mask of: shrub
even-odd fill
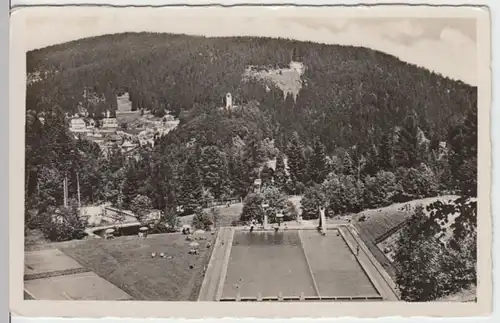
[[[385,206],[390,205],[394,196],[398,191],[398,186],[396,181],[396,177],[394,173],[386,171],[380,171],[374,176],[366,176],[364,183],[364,208],[376,208]]]
[[[296,194],[300,195],[304,193],[306,189],[306,185],[305,185],[301,182],[297,182],[295,186],[295,194]]]
[[[142,222],[146,216],[152,208],[152,203],[150,199],[146,196],[142,195],[138,195],[131,201],[130,205],[130,209],[135,215],[138,220],[138,221]]]
[[[276,222],[276,214],[279,212],[283,212],[286,217],[287,205],[288,201],[286,195],[279,189],[275,187],[267,187],[262,190],[263,201],[265,201],[269,206],[264,210],[267,214],[269,223],[273,223]]]
[[[325,205],[326,201],[326,197],[320,185],[317,185],[307,189],[301,201],[302,209],[302,218],[307,220],[312,219],[317,219],[319,216],[318,209],[320,205]]]
[[[167,233],[176,232],[179,225],[179,221],[177,215],[177,213],[174,208],[167,207],[164,212],[161,216],[161,218],[153,221],[148,225],[151,229],[151,233]]]
[[[46,213],[40,214],[42,226],[42,230],[47,239],[51,241],[58,242],[84,238],[86,236],[85,229],[87,220],[80,215],[76,204],[72,204],[71,206],[61,208],[57,210],[52,208],[48,209]]]
[[[286,221],[296,220],[299,214],[299,213],[296,207],[293,202],[289,201],[286,201],[285,209],[283,213],[284,215],[284,216],[283,220]]]
[[[439,187],[435,176],[431,169],[424,164],[423,164],[416,169],[414,168],[397,168],[396,175],[397,182],[401,185],[399,188],[397,193],[394,198],[394,202],[405,202],[411,200],[434,196],[437,194]]]
[[[322,186],[326,196],[329,205],[328,208],[334,213],[332,214],[358,212],[363,209],[363,199],[364,187],[363,183],[351,175],[338,174],[330,174]]]
[[[196,211],[192,221],[192,227],[196,229],[207,230],[209,230],[213,223],[210,217],[210,216],[205,213],[204,213],[202,208],[198,208]]]
[[[267,214],[269,223],[276,222],[276,214],[279,212],[283,212],[286,217],[286,211],[290,209],[287,205],[287,196],[276,187],[265,187],[261,193],[252,193],[247,195],[243,202],[243,209],[239,219],[244,222],[255,220],[261,223],[263,222],[264,214]],[[269,205],[265,210],[262,206],[263,202]]]
[[[262,194],[254,193],[249,193],[245,198],[243,202],[243,207],[242,212],[240,216],[240,221],[247,222],[252,220],[256,220],[262,223],[264,215],[264,211],[262,207],[262,204],[264,200]]]

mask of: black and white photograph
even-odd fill
[[[471,9],[469,14],[430,8],[428,17],[421,8],[410,8],[385,16],[373,6],[357,16],[353,7],[348,13],[298,7],[281,11],[267,8],[246,11],[241,8],[162,8],[133,17],[134,9],[96,8],[84,15],[84,8],[46,8],[24,16],[22,68],[26,85],[16,110],[25,123],[16,129],[19,154],[15,168],[20,203],[14,215],[24,228],[23,245],[16,256],[23,259],[23,302],[65,301],[63,307],[79,301],[113,301],[126,308],[128,302],[223,302],[228,308],[238,303],[281,302],[303,307],[316,302],[350,306],[360,312],[363,307],[412,303],[475,304],[490,301],[490,260],[480,256],[481,248],[488,254],[490,240],[488,98],[480,104],[480,90],[489,93],[489,56],[480,53],[479,44],[490,33],[483,28],[488,15]]]

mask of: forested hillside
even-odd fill
[[[273,134],[283,146],[294,130],[306,141],[311,142],[314,136],[319,136],[330,153],[337,145],[345,148],[354,145],[368,146],[379,143],[384,133],[396,126],[400,126],[407,115],[415,115],[421,128],[429,139],[436,140],[444,139],[448,126],[458,121],[465,111],[476,105],[476,88],[444,78],[426,70],[400,61],[392,56],[364,48],[326,45],[278,39],[246,38],[209,38],[178,35],[140,33],[136,34],[119,34],[86,39],[46,48],[28,53],[28,73],[38,72],[49,75],[44,81],[35,83],[28,87],[28,109],[39,110],[59,105],[66,111],[75,111],[85,89],[90,89],[107,99],[102,108],[115,109],[114,93],[126,89],[130,92],[135,108],[155,109],[163,106],[177,115],[198,105],[210,108],[220,105],[226,92],[231,92],[237,101],[243,103],[253,100],[260,102],[260,111],[281,127]],[[270,93],[254,82],[242,84],[242,75],[249,65],[270,67],[287,66],[293,60],[305,64],[304,85],[296,100],[285,100],[281,92],[274,87]]]
[[[367,176],[374,176],[380,171],[395,172],[397,168],[414,169],[424,167],[436,183],[428,194],[455,190],[459,183],[457,170],[464,166],[464,161],[448,161],[450,154],[471,154],[452,149],[462,149],[465,116],[475,123],[477,89],[404,62],[392,56],[366,48],[328,45],[288,40],[244,37],[214,38],[148,33],[126,33],[85,39],[28,52],[27,69],[30,82],[27,89],[26,168],[27,197],[57,205],[61,200],[58,176],[70,174],[70,191],[75,192],[76,173],[80,172],[82,199],[89,203],[107,200],[114,202],[122,201],[126,207],[137,194],[148,196],[154,208],[163,209],[169,204],[188,204],[206,195],[212,198],[245,197],[255,177],[274,179],[287,193],[301,193],[315,183],[322,183],[329,173],[345,174],[363,182]],[[63,114],[76,112],[83,105],[97,120],[103,111],[117,109],[116,93],[129,92],[133,110],[149,110],[161,115],[168,111],[181,119],[180,126],[167,135],[157,139],[155,147],[141,147],[141,159],[126,164],[119,151],[104,160],[95,145],[75,139],[67,133]],[[303,63],[302,87],[296,98],[285,93],[273,83],[242,77],[248,67],[272,68],[287,67],[291,61]],[[220,110],[226,92],[231,92],[238,107],[230,111]],[[278,157],[276,171],[262,166],[264,161]],[[290,177],[282,170],[285,156],[288,160]],[[401,199],[424,193],[400,193]],[[55,192],[51,195],[47,186],[52,185]],[[42,194],[50,194],[50,199],[41,198]],[[462,174],[461,178],[470,178],[469,173]]]

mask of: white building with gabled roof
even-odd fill
[[[70,121],[70,126],[69,130],[72,132],[86,132],[87,130],[87,126],[85,121],[84,118],[78,117],[73,117]]]

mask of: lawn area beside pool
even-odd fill
[[[232,226],[232,222],[239,220],[243,207],[242,203],[231,204],[228,208],[224,205],[215,207],[219,212],[219,216],[217,226],[220,227],[228,227]],[[194,217],[194,213],[189,215],[178,217],[180,225],[191,225]],[[210,214],[211,208],[207,208],[203,210],[206,214]]]
[[[136,300],[161,301],[196,301],[204,276],[204,268],[208,263],[212,249],[206,247],[207,242],[213,243],[216,236],[209,233],[204,233],[205,240],[200,240],[199,255],[189,255],[190,241],[186,241],[186,236],[178,233],[163,234],[151,235],[146,239],[139,239],[135,236],[120,237],[112,240],[91,240],[60,249],[66,254],[74,259],[84,266],[115,285],[130,295]],[[157,256],[152,259],[151,252],[156,252]],[[161,252],[165,253],[165,258],[158,257]]]

